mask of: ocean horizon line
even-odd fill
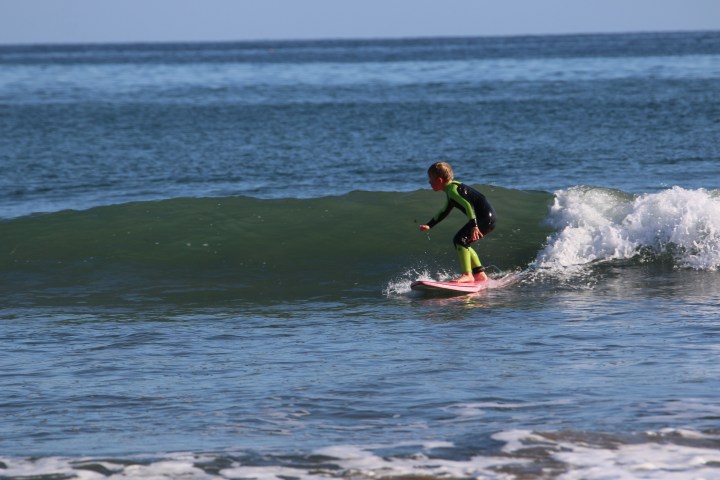
[[[661,30],[652,29],[648,30],[625,30],[620,31],[520,33],[464,35],[415,35],[404,36],[332,37],[229,39],[158,40],[116,41],[112,40],[104,41],[17,42],[7,43],[0,42],[0,49],[27,48],[44,48],[48,47],[59,48],[94,47],[137,47],[158,46],[198,45],[208,46],[231,45],[306,44],[311,45],[324,44],[385,43],[417,42],[429,40],[438,40],[451,41],[460,40],[525,39],[543,37],[552,37],[556,38],[569,37],[649,36],[664,35],[711,34],[720,33],[720,29],[675,29]]]

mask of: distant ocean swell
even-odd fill
[[[379,292],[389,280],[421,270],[435,274],[456,269],[450,238],[462,222],[458,211],[428,234],[419,232],[417,226],[427,221],[440,207],[444,198],[429,191],[405,192],[353,192],[342,196],[311,199],[256,199],[244,197],[186,198],[132,203],[22,217],[2,221],[0,272],[4,272],[6,301],[35,303],[36,299],[62,299],[95,302],[133,298],[176,301],[180,299],[201,302],[234,299],[261,301],[283,298],[306,298]],[[477,245],[483,261],[501,271],[535,270],[557,277],[578,272],[604,261],[671,262],[675,267],[708,270],[720,269],[720,197],[717,191],[674,189],[638,196],[601,188],[576,187],[554,193],[482,187],[498,210],[498,229]]]

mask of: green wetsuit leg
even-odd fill
[[[456,245],[462,273],[471,273],[473,269],[481,266],[480,260],[477,254],[473,248],[469,247],[464,247],[461,245]]]

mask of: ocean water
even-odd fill
[[[0,47],[0,338],[0,479],[118,479],[122,478],[304,480],[383,478],[466,479],[720,479],[720,32],[354,41]],[[458,273],[451,238],[464,221],[457,211],[430,232],[417,231],[443,204],[443,196],[428,189],[425,169],[439,159],[453,164],[457,177],[485,192],[498,213],[498,228],[476,246],[494,279],[512,275],[511,285],[464,297],[423,296],[409,289],[417,278],[446,279]]]

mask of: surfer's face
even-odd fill
[[[429,183],[434,191],[439,191],[443,190],[446,185],[446,184],[445,180],[439,177],[434,177],[431,175],[428,176]]]

